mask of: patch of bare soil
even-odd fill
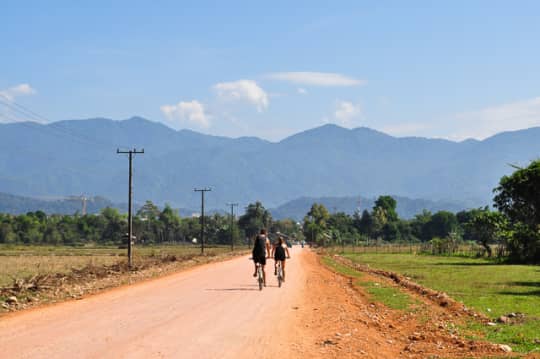
[[[173,255],[153,256],[136,259],[130,269],[125,261],[103,266],[89,265],[82,268],[73,268],[67,273],[46,273],[23,278],[14,278],[12,285],[5,287],[0,287],[0,298],[6,298],[0,302],[0,315],[29,308],[71,299],[80,299],[107,289],[123,285],[130,284],[168,274],[198,265],[230,259],[239,255],[245,255],[243,250],[238,252],[203,256],[193,255],[177,256]]]
[[[299,357],[336,358],[471,358],[508,357],[513,355],[505,352],[499,345],[485,342],[468,340],[459,335],[459,326],[470,314],[446,296],[443,300],[430,296],[430,292],[426,290],[425,295],[412,291],[407,292],[420,303],[414,310],[406,311],[392,310],[379,303],[372,302],[362,288],[354,285],[353,279],[333,272],[320,263],[317,255],[312,252],[307,260],[308,266],[306,293],[295,324],[298,329],[291,333],[302,337],[293,344],[293,352]],[[384,278],[365,271],[363,280],[382,282]],[[391,279],[387,279],[387,285],[393,285]]]

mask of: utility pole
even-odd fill
[[[233,233],[234,221],[234,207],[239,205],[237,204],[239,203],[227,203],[227,205],[231,207],[231,222],[230,226],[231,242],[231,251],[234,251],[234,237]]]
[[[133,173],[132,168],[132,158],[134,154],[144,154],[144,149],[139,151],[134,148],[133,150],[123,151],[117,150],[117,154],[129,154],[129,180],[128,203],[128,248],[127,246],[128,252],[128,265],[130,269],[132,265],[132,242],[133,238],[132,217],[132,199],[133,195],[132,190],[132,177]]]
[[[82,196],[81,194],[82,208],[82,216],[85,216],[87,213],[87,202],[88,198],[83,194]]]
[[[201,233],[200,237],[201,241],[201,255],[204,254],[204,228],[205,224],[204,213],[204,196],[205,192],[208,192],[212,190],[211,188],[195,188],[194,191],[196,192],[200,192],[201,194]]]

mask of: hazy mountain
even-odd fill
[[[371,210],[374,205],[376,198],[366,198],[359,196],[351,196],[349,197],[322,197],[318,198],[310,197],[302,197],[288,202],[271,210],[273,218],[278,219],[290,218],[301,221],[314,203],[323,204],[331,213],[340,212],[344,212],[351,215],[356,211]],[[442,210],[446,210],[454,212],[473,207],[470,203],[453,201],[434,201],[422,199],[414,199],[398,196],[393,196],[397,203],[397,211],[400,217],[405,219],[409,219],[420,213],[425,209],[434,212]]]
[[[40,199],[21,196],[12,195],[4,193],[0,193],[0,213],[21,214],[40,210],[48,214],[69,214],[82,213],[82,200],[76,196],[57,199]],[[123,204],[115,204],[105,198],[99,197],[89,197],[86,202],[86,211],[90,214],[98,213],[102,208],[109,207],[119,208],[121,210],[127,210],[127,205]]]
[[[42,211],[48,214],[63,214],[70,215],[82,213],[82,200],[80,196],[68,196],[61,198],[35,198],[2,193],[0,191],[0,213],[19,214],[24,214],[29,212]],[[117,208],[121,213],[127,213],[128,207],[127,203],[115,203],[103,197],[95,196],[97,197],[87,197],[86,206],[86,212],[89,214],[95,214],[107,207]],[[179,215],[183,217],[190,217],[194,215],[199,215],[201,209],[175,208]],[[223,215],[229,213],[221,209],[214,209],[210,208],[205,211],[206,214],[211,215],[217,213]],[[135,214],[144,203],[138,202],[133,203],[133,210]],[[164,207],[159,206],[160,210]]]
[[[366,128],[346,129],[333,125],[327,125],[296,134],[276,143],[249,137],[236,139],[205,135],[187,130],[175,131],[163,125],[140,118],[122,121],[97,119],[55,122],[46,126],[32,123],[0,124],[0,192],[37,197],[83,193],[105,197],[114,202],[126,203],[128,164],[126,156],[116,154],[116,148],[145,148],[145,154],[134,157],[134,199],[141,203],[148,199],[160,204],[167,202],[176,207],[199,208],[200,196],[192,191],[194,187],[211,186],[214,190],[206,195],[208,208],[225,208],[225,202],[234,201],[245,205],[248,201],[261,200],[269,208],[300,197],[346,197],[360,193],[367,198],[390,193],[404,197],[468,202],[472,207],[491,203],[492,191],[501,176],[513,172],[508,163],[523,165],[540,155],[540,128],[498,134],[483,141],[454,142],[445,140],[420,138],[397,138]]]

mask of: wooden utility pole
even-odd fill
[[[121,151],[117,148],[117,154],[129,154],[129,180],[128,203],[128,248],[127,246],[128,252],[128,265],[130,269],[132,266],[132,242],[133,238],[132,217],[132,199],[133,195],[132,190],[132,177],[133,173],[132,168],[132,158],[134,154],[144,154],[144,149],[139,151],[135,149],[126,151]]]
[[[82,216],[85,216],[87,213],[87,202],[88,198],[83,194],[82,196],[81,194],[82,208]]]
[[[234,234],[233,230],[234,226],[234,207],[239,205],[237,204],[239,203],[227,203],[228,207],[229,205],[231,209],[231,222],[230,226],[231,242],[231,251],[234,251]]]
[[[201,241],[201,255],[204,254],[204,228],[205,224],[204,213],[204,196],[205,192],[208,192],[212,190],[211,188],[195,188],[194,191],[196,192],[200,192],[201,194],[201,233],[200,237]]]

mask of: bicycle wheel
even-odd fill
[[[258,276],[259,290],[262,291],[263,287],[263,283],[264,281],[262,273],[262,271],[259,267],[258,272]]]

